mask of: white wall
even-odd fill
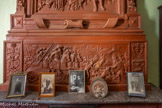
[[[4,82],[3,81],[3,42],[6,38],[7,31],[10,29],[10,14],[14,14],[16,10],[16,0],[0,0],[0,83]]]

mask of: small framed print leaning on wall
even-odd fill
[[[84,70],[78,71],[80,70],[70,70],[69,77],[69,93],[85,93],[85,71]]]
[[[10,82],[8,90],[7,98],[14,97],[26,96],[25,95],[26,89],[26,84],[27,74],[22,74],[24,73],[20,74],[15,74],[11,75],[10,80]]]
[[[127,78],[128,92],[128,96],[132,96],[145,97],[146,95],[145,91],[144,76],[142,72],[127,72]]]
[[[55,95],[55,73],[40,73],[39,86],[39,96],[42,97],[54,97]]]

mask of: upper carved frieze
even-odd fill
[[[94,9],[90,10],[95,12],[99,10],[105,11],[106,9],[105,5],[111,5],[116,4],[117,0],[38,0],[37,7],[37,11],[39,11],[44,8],[47,7],[47,8],[59,11],[64,11],[65,9],[69,11],[70,10],[76,11],[77,10],[85,9],[85,7],[90,8],[88,7],[92,8],[91,7]]]

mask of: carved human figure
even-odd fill
[[[68,68],[68,63],[71,61],[70,57],[70,53],[69,49],[65,49],[65,50],[62,56],[61,61],[61,70],[67,70]]]
[[[23,2],[24,4],[23,0],[17,0],[17,11],[22,11],[23,9]]]
[[[60,67],[60,60],[62,53],[62,51],[61,46],[56,46],[56,47],[52,52],[50,56],[51,62],[50,60],[49,66],[50,64],[50,69],[54,72],[55,72],[57,77],[58,76],[61,74]]]
[[[93,57],[90,61],[86,63],[85,67],[87,78],[91,77],[90,76],[90,71],[92,68],[95,62],[96,63],[98,60],[98,56],[97,55]]]
[[[116,57],[113,53],[112,58],[112,65],[107,67],[103,73],[102,73],[100,77],[105,79],[107,81],[112,81],[114,83],[120,83],[121,79],[121,75],[123,71],[124,67],[122,63],[117,57],[117,55]]]
[[[129,9],[128,7],[129,11],[132,11],[130,12],[135,11],[136,11],[136,5],[135,0],[129,0]]]
[[[102,0],[92,0],[94,8],[93,7],[93,11],[96,12],[98,9],[99,8],[104,11],[105,9],[104,5],[104,1]],[[98,5],[97,7],[97,3],[98,1]]]
[[[44,5],[46,4],[46,0],[38,0],[38,10],[41,10]]]
[[[62,10],[63,12],[64,8],[64,0],[51,0],[52,8],[56,10]]]
[[[79,10],[81,6],[82,9],[83,8],[82,5],[83,7],[82,3],[85,1],[83,0],[69,0],[69,11],[70,9],[75,10]]]

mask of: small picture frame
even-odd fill
[[[42,97],[54,97],[55,95],[55,80],[56,78],[55,73],[40,73],[39,84],[39,96]]]
[[[11,75],[10,79],[10,83],[9,84],[7,98],[14,97],[18,97],[25,96],[26,88],[26,86],[27,74],[15,74]]]
[[[145,89],[144,76],[142,72],[127,72],[127,82],[128,92],[128,96],[131,96],[144,97],[146,96]]]
[[[83,70],[70,70],[69,77],[69,93],[85,93],[85,71]]]

